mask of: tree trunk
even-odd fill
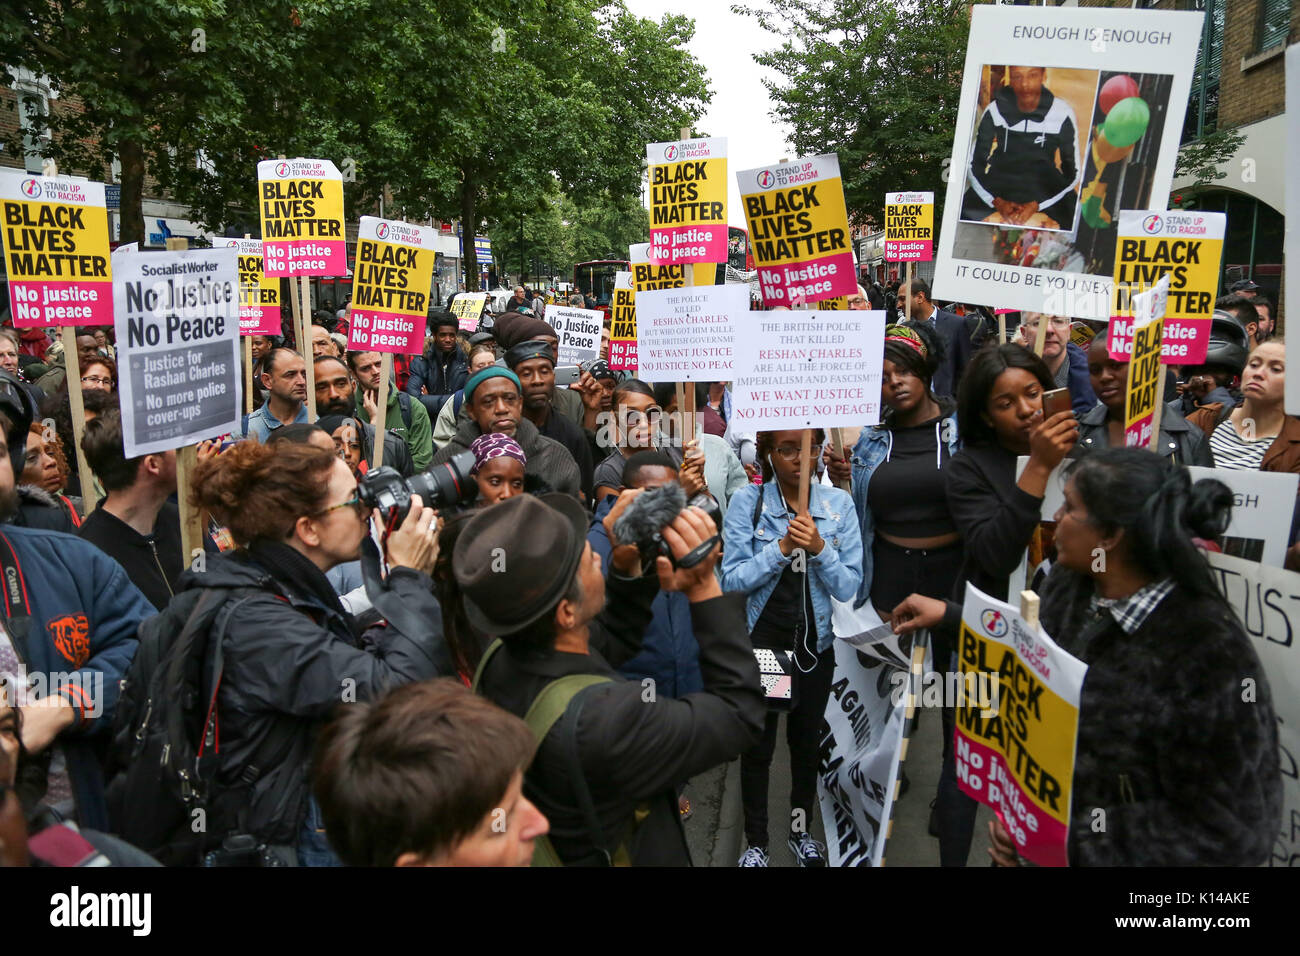
[[[465,271],[465,289],[469,292],[479,292],[479,272],[475,240],[476,230],[476,185],[470,176],[465,175],[461,185],[461,237],[463,256],[462,265]]]
[[[121,186],[120,209],[121,222],[120,239],[123,243],[146,241],[142,205],[145,168],[143,148],[137,140],[129,139],[119,143],[119,158],[121,165]]]

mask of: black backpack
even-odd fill
[[[261,772],[252,760],[235,788],[216,786],[220,764],[217,701],[223,670],[222,641],[236,607],[261,591],[255,588],[233,589],[195,589],[179,593],[170,606],[185,616],[179,632],[165,630],[165,622],[177,620],[171,612],[154,616],[140,624],[139,647],[123,685],[115,715],[110,748],[108,802],[114,833],[168,865],[198,865],[207,852],[221,847],[226,838],[241,831],[249,791]],[[287,742],[270,736],[259,753],[281,753]]]

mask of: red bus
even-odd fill
[[[574,274],[574,285],[578,291],[595,299],[599,309],[608,316],[611,308],[616,273],[622,271],[630,271],[629,260],[596,260],[576,264]]]
[[[756,267],[747,230],[741,227],[729,226],[728,231],[728,266],[736,271],[745,272],[753,272]]]

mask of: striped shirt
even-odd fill
[[[1247,470],[1258,470],[1265,453],[1274,440],[1275,436],[1269,436],[1252,440],[1248,440],[1239,435],[1229,417],[1216,427],[1210,438],[1210,446],[1216,468]]]

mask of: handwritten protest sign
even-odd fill
[[[1137,314],[1136,295],[1154,287],[1163,276],[1169,278],[1161,360],[1165,364],[1198,364],[1204,362],[1217,289],[1227,215],[1221,213],[1125,210],[1120,212],[1114,278],[1114,301],[1112,305],[1107,344],[1113,358],[1120,360],[1130,352]]]
[[[805,312],[778,311],[750,313],[743,335],[736,336],[735,371],[732,390],[735,421],[746,431],[758,431],[875,424],[879,423],[885,313],[881,311]]]
[[[438,234],[434,228],[366,216],[361,218],[357,246],[348,348],[352,350],[412,354],[423,351],[428,304],[436,253],[434,246]]]
[[[335,165],[328,160],[294,159],[290,160],[266,160],[258,163],[258,191],[266,275],[273,278],[300,276],[338,276],[347,274],[347,266],[342,177]]]
[[[1150,448],[1158,439],[1158,407],[1163,401],[1161,354],[1163,322],[1171,279],[1166,274],[1154,288],[1134,297],[1133,337],[1129,362],[1126,397],[1125,447]]]
[[[461,293],[457,295],[451,306],[451,311],[458,321],[458,326],[461,331],[473,333],[477,328],[489,293],[483,292],[475,293]]]
[[[894,192],[886,195],[885,204],[885,260],[899,262],[931,261],[933,257],[933,244],[934,192]]]
[[[832,153],[744,171],[737,175],[763,298],[768,305],[806,305],[851,294],[856,290],[857,282],[838,159]]]
[[[218,237],[213,239],[214,248],[234,247],[237,251],[240,283],[240,335],[280,335],[282,330],[279,300],[279,281],[266,276],[264,270],[262,240]]]
[[[119,388],[125,456],[129,458],[158,453],[240,430],[239,325],[239,276],[236,249],[230,248],[139,253],[117,258],[114,283],[114,322],[120,369]]]
[[[636,295],[639,377],[646,382],[720,381],[733,379],[734,361],[733,351],[737,327],[749,314],[748,287],[741,284],[691,288],[674,288],[639,291]]]
[[[611,336],[608,363],[612,369],[633,371],[637,370],[637,350],[635,292],[631,271],[616,273],[611,316]]]
[[[8,169],[0,173],[0,204],[3,208],[3,239],[12,317],[17,328],[113,324],[113,307],[107,218],[104,185],[79,178],[35,176]]]
[[[1271,867],[1300,867],[1300,640],[1295,639],[1300,630],[1300,575],[1227,555],[1210,553],[1207,557],[1220,589],[1242,623],[1264,668],[1278,724],[1279,759],[1283,788],[1283,814],[1269,863]]]
[[[604,315],[601,311],[564,306],[551,306],[546,309],[545,318],[555,328],[559,343],[558,365],[571,366],[595,359],[598,355]]]
[[[998,690],[985,702],[966,694],[956,708],[956,773],[961,791],[992,808],[1003,822],[1022,856],[1040,865],[1067,866],[1067,850],[1080,695],[1087,666],[1058,647],[1039,626],[1029,627],[1011,606],[991,598],[968,583],[962,615],[958,658],[963,681],[973,687],[990,681]]]
[[[650,257],[655,264],[724,263],[728,257],[726,138],[710,138],[647,144],[650,196]]]

